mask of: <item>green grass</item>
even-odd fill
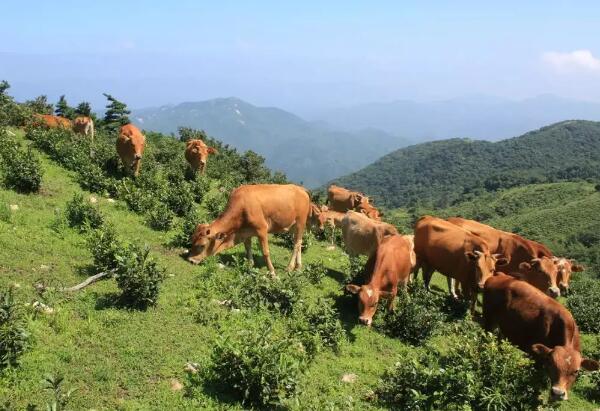
[[[170,249],[165,245],[173,234],[154,231],[145,225],[143,217],[130,212],[122,202],[111,203],[97,195],[100,210],[122,238],[148,244],[160,264],[168,270],[157,306],[146,311],[131,311],[111,306],[111,298],[118,290],[113,280],[99,282],[71,296],[51,295],[46,303],[58,310],[55,314],[31,316],[30,325],[33,336],[33,347],[23,356],[20,368],[6,371],[0,378],[0,404],[9,403],[17,409],[24,409],[28,403],[42,405],[51,398],[42,388],[41,380],[48,374],[64,374],[66,387],[77,387],[69,409],[150,410],[214,408],[219,409],[240,409],[240,405],[225,402],[207,393],[193,399],[185,396],[183,391],[171,391],[170,380],[185,381],[184,366],[189,360],[207,366],[214,341],[223,332],[214,325],[201,326],[193,319],[202,302],[196,297],[203,286],[200,279],[206,267],[190,265],[181,257],[182,249]],[[62,211],[75,192],[82,192],[70,173],[59,167],[42,155],[44,173],[41,194],[24,195],[0,189],[0,286],[19,283],[18,297],[29,302],[37,298],[32,284],[40,280],[67,285],[78,283],[90,274],[87,269],[91,262],[84,235],[73,229],[63,228],[57,231],[51,229],[58,209]],[[349,338],[339,354],[326,350],[318,355],[302,378],[295,409],[379,409],[366,398],[386,368],[400,360],[404,352],[414,349],[373,330],[357,325],[356,299],[343,295],[339,279],[348,259],[340,250],[327,250],[328,243],[315,242],[302,257],[305,264],[322,260],[331,272],[319,285],[308,285],[307,293],[312,296],[331,296],[335,301]],[[277,269],[284,270],[291,253],[271,237],[272,257]],[[592,410],[599,406],[585,400],[577,390],[562,409]],[[243,246],[232,249],[219,259],[226,263],[228,254],[243,256]],[[340,378],[347,373],[357,374],[356,383],[343,383]],[[433,284],[445,290],[444,278],[436,274]],[[221,327],[236,327],[236,321],[223,321]],[[227,267],[210,274],[221,276]],[[15,212],[5,206],[16,205],[20,208]],[[255,255],[260,256],[255,243]]]

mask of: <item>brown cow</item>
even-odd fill
[[[394,235],[384,238],[374,254],[369,259],[365,267],[366,279],[366,284],[361,286],[350,284],[346,285],[346,290],[354,294],[358,294],[359,320],[362,324],[370,326],[378,304],[380,297],[387,299],[388,309],[392,309],[399,285],[405,289],[416,261],[413,248],[413,236]]]
[[[471,300],[471,310],[474,311],[478,289],[482,289],[486,280],[494,274],[496,264],[501,265],[505,263],[505,259],[497,260],[498,256],[491,253],[487,243],[481,238],[464,229],[445,220],[430,216],[424,216],[419,219],[415,226],[415,252],[417,256],[417,266],[423,269],[423,277],[427,290],[434,269],[448,277],[449,293],[453,293],[450,282],[452,278],[459,282],[463,293],[466,298]]]
[[[377,221],[381,221],[381,217],[384,214],[378,210],[378,209],[368,202],[368,200],[365,196],[360,203],[355,209],[355,210],[364,214],[368,217],[372,219]]]
[[[345,213],[350,210],[354,210],[364,201],[368,202],[368,198],[363,194],[358,192],[354,192],[332,184],[328,189],[328,200],[329,208],[332,210]]]
[[[486,282],[483,295],[483,316],[484,326],[489,332],[498,325],[503,336],[524,351],[537,357],[546,365],[551,381],[551,395],[554,400],[568,400],[568,391],[575,381],[580,369],[593,370],[599,369],[600,365],[597,361],[582,358],[580,350],[580,337],[578,328],[570,312],[559,303],[529,284],[502,273],[498,273]]]
[[[84,135],[90,137],[92,144],[94,141],[94,123],[91,117],[83,116],[76,117],[73,123],[73,132]]]
[[[248,260],[252,263],[251,237],[258,237],[270,274],[275,275],[275,270],[270,258],[268,239],[268,233],[274,233],[287,231],[293,227],[295,232],[294,249],[288,267],[288,271],[301,267],[301,252],[302,238],[311,210],[309,195],[305,189],[296,185],[261,184],[257,185],[243,185],[232,191],[226,209],[216,220],[209,224],[198,224],[191,240],[192,244],[187,260],[198,265],[204,258],[216,254],[243,242],[245,246]]]
[[[34,114],[34,124],[38,126],[43,126],[49,128],[59,128],[71,130],[73,126],[71,121],[67,118],[59,116],[42,114]]]
[[[580,272],[585,270],[585,267],[579,264],[576,264],[573,260],[565,258],[554,257],[553,260],[558,270],[557,282],[562,294],[568,294],[569,289],[569,285],[570,279],[572,272]]]
[[[446,220],[469,231],[485,240],[489,247],[491,253],[501,254],[506,258],[507,264],[502,267],[503,271],[522,279],[526,281],[555,298],[561,294],[557,281],[558,270],[553,261],[551,253],[544,245],[512,233],[506,232],[475,221],[457,217],[453,217]]]
[[[145,138],[138,128],[132,124],[126,124],[120,128],[120,132],[116,142],[116,147],[126,172],[133,172],[133,175],[137,177],[140,169],[142,156],[145,146]]]
[[[209,154],[216,154],[218,153],[216,149],[207,146],[202,140],[198,139],[193,139],[186,142],[185,157],[190,165],[191,169],[195,172],[199,172],[202,174],[204,174]]]
[[[363,214],[353,211],[348,211],[342,220],[342,235],[346,250],[350,256],[354,256],[362,254],[370,256],[374,253],[380,243],[386,236],[398,234],[397,229],[390,224],[374,221]]]

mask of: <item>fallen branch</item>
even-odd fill
[[[61,291],[66,292],[73,292],[78,291],[94,283],[107,276],[114,274],[117,271],[113,269],[109,271],[103,272],[89,277],[81,283],[71,287],[66,288],[62,288]]]

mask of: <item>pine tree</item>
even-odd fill
[[[116,99],[111,95],[104,93],[103,94],[109,102],[106,107],[105,117],[104,118],[103,123],[105,127],[111,130],[115,130],[119,127],[126,124],[131,123],[128,116],[131,112],[127,108],[126,104],[121,102]]]
[[[55,115],[71,119],[73,119],[75,113],[73,108],[69,106],[66,100],[65,95],[61,95],[63,96],[60,96],[59,100],[56,105],[55,111]]]
[[[75,114],[79,116],[91,117],[92,113],[92,111],[91,106],[89,102],[84,101],[79,104],[75,110]]]

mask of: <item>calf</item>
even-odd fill
[[[556,400],[568,400],[568,391],[575,381],[580,369],[597,370],[600,364],[596,361],[581,357],[580,338],[578,328],[570,312],[559,303],[528,283],[502,273],[498,273],[485,283],[483,298],[483,319],[485,329],[489,331],[498,326],[504,337],[524,351],[534,356],[546,365],[551,381],[551,397]]]
[[[413,247],[413,236],[392,235],[383,239],[376,251],[368,260],[365,269],[366,277],[366,284],[361,286],[350,284],[346,285],[346,290],[354,294],[358,294],[359,320],[362,324],[370,326],[380,298],[386,298],[388,309],[391,309],[399,286],[406,288],[412,270],[416,262]]]
[[[363,214],[353,211],[348,211],[342,220],[342,235],[346,250],[350,256],[355,256],[361,254],[370,256],[374,253],[378,246],[386,236],[399,234],[397,229],[390,224],[374,221]]]
[[[136,177],[138,176],[141,165],[142,154],[145,148],[145,138],[138,128],[132,124],[126,124],[120,128],[120,132],[116,142],[116,146],[119,157],[120,157],[126,172],[131,173]]]
[[[81,134],[87,137],[91,137],[90,138],[92,145],[94,141],[94,123],[91,117],[84,116],[79,116],[81,117],[76,117],[73,123],[73,131],[76,133]]]
[[[190,262],[198,264],[205,258],[216,254],[243,242],[245,246],[248,260],[252,263],[251,237],[258,237],[269,272],[274,276],[275,270],[270,258],[268,239],[268,233],[274,233],[287,231],[294,227],[294,248],[288,268],[290,270],[301,267],[301,254],[302,238],[311,210],[309,195],[305,189],[296,185],[261,184],[257,185],[243,185],[232,191],[226,209],[216,220],[209,224],[198,224],[191,240],[192,245],[187,258]]]
[[[558,274],[557,279],[558,285],[561,291],[564,295],[568,294],[569,288],[569,284],[572,272],[580,272],[585,270],[585,267],[579,264],[577,264],[572,260],[565,258],[554,257],[553,260],[558,270]]]
[[[190,165],[191,169],[195,172],[199,172],[202,174],[204,174],[209,154],[216,154],[218,153],[216,149],[207,146],[202,140],[198,139],[193,139],[186,142],[185,157]]]

